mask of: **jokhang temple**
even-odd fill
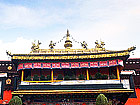
[[[31,47],[32,51],[28,54],[13,54],[7,51],[8,56],[11,56],[11,61],[0,61],[0,65],[1,95],[1,103],[8,103],[13,96],[19,96],[22,100],[24,104],[31,105],[41,105],[39,104],[46,105],[50,104],[59,105],[67,104],[84,105],[90,105],[95,104],[96,99],[99,94],[102,93],[107,97],[110,103],[115,104],[121,105],[126,104],[128,99],[130,104],[133,98],[137,98],[137,89],[136,91],[133,79],[134,76],[133,73],[127,74],[125,70],[130,69],[123,66],[128,64],[126,62],[130,55],[131,51],[135,50],[135,47],[132,47],[125,50],[118,51],[106,50],[104,46],[106,44],[101,41],[100,44],[97,40],[95,43],[95,48],[90,48],[92,49],[87,48],[87,44],[85,41],[79,42],[83,49],[72,49],[72,41],[70,41],[74,38],[70,35],[67,29],[67,34],[62,39],[66,38],[64,45],[65,49],[53,49],[56,44],[51,41],[49,45],[50,49],[40,49],[39,47],[41,43],[38,40],[38,43],[33,42]]]

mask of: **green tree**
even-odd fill
[[[17,97],[19,96],[15,96],[9,101],[9,105],[22,105],[22,101],[21,98]]]
[[[51,76],[49,75],[47,75],[46,80],[51,80]]]
[[[64,75],[64,80],[70,80],[70,78],[67,74],[65,77]]]
[[[31,81],[31,76],[29,76],[25,79],[28,81]]]
[[[108,105],[108,103],[107,96],[106,98],[104,94],[99,94],[97,97],[96,101],[96,105]]]
[[[80,79],[78,80],[85,80],[85,78],[83,74],[80,74],[78,78]]]
[[[89,75],[89,80],[93,80],[93,79],[92,75]]]
[[[102,75],[102,79],[108,79],[108,75],[104,74]]]
[[[40,80],[43,81],[45,80],[45,76],[43,75],[41,75]]]
[[[111,76],[110,74],[110,79],[116,79],[116,77],[113,73]]]
[[[102,79],[102,74],[98,72],[95,74],[95,79]]]
[[[39,81],[39,78],[37,74],[35,74],[33,78],[34,81]]]
[[[58,80],[63,80],[63,78],[62,74],[58,74],[57,79]]]
[[[76,79],[75,75],[72,75],[70,79],[72,80],[76,80]]]

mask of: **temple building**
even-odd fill
[[[14,64],[9,60],[0,60],[0,104],[5,104],[7,103],[11,100],[12,96],[11,92],[15,90],[16,90],[17,86],[18,78],[18,74],[16,69],[15,68]]]
[[[130,75],[133,76],[134,84],[137,98],[136,96],[136,98],[132,98],[130,97],[125,104],[126,105],[136,105],[140,104],[140,80],[139,82],[140,78],[140,58],[130,58],[125,61],[127,62],[124,62],[124,67],[123,71],[122,71],[124,76],[122,76],[126,79],[129,78]]]
[[[105,94],[105,95],[112,104],[125,104],[128,98],[131,97],[131,98],[135,97],[135,89],[133,80],[133,76],[128,76],[128,79],[124,78],[127,76],[121,74],[121,72],[124,68],[124,63],[129,57],[131,51],[135,50],[135,47],[127,48],[129,49],[119,51],[111,50],[105,50],[105,44],[102,40],[101,42],[95,41],[95,48],[88,48],[86,41],[81,42],[75,41],[67,29],[67,33],[60,42],[65,39],[64,49],[55,49],[56,44],[51,41],[49,45],[50,49],[40,49],[40,42],[36,43],[34,42],[32,43],[31,52],[28,54],[13,54],[7,50],[7,55],[11,57],[11,61],[14,66],[16,71],[13,77],[15,79],[10,82],[14,82],[14,87],[11,91],[12,96],[18,96],[22,98],[24,104],[41,104],[45,105],[50,104],[54,104],[60,105],[67,104],[88,105],[95,104],[97,96],[101,93]],[[81,44],[82,49],[72,49],[72,40],[80,44]],[[16,74],[18,74],[18,80],[16,75]]]

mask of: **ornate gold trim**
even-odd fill
[[[121,53],[104,54],[98,54],[94,55],[96,54],[90,55],[78,55],[80,56],[76,55],[61,55],[55,56],[49,55],[51,56],[39,55],[34,55],[32,54],[28,55],[30,54],[22,55],[14,55],[13,54],[12,59],[27,59],[32,60],[41,59],[45,60],[43,59],[81,59],[96,58],[101,58],[112,57],[123,56],[128,55],[131,53],[129,52],[123,52]]]

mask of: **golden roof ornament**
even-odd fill
[[[81,44],[82,47],[86,49],[87,49],[87,45],[88,46],[86,42],[84,40]]]
[[[49,49],[54,49],[55,43],[52,42],[54,41],[50,41],[49,47],[51,48]]]
[[[41,43],[40,41],[39,43],[39,39],[37,45],[35,44],[36,40],[33,42],[32,43],[32,48],[31,46],[32,51],[34,51],[38,50]]]
[[[64,46],[66,49],[70,49],[72,46],[72,41],[70,41],[70,37],[69,30],[67,30],[66,39]]]
[[[98,40],[96,40],[95,44],[96,44],[95,48],[97,49],[95,50],[101,50],[99,51],[105,50],[104,45],[105,47],[105,43],[102,41],[101,40],[99,44]]]

